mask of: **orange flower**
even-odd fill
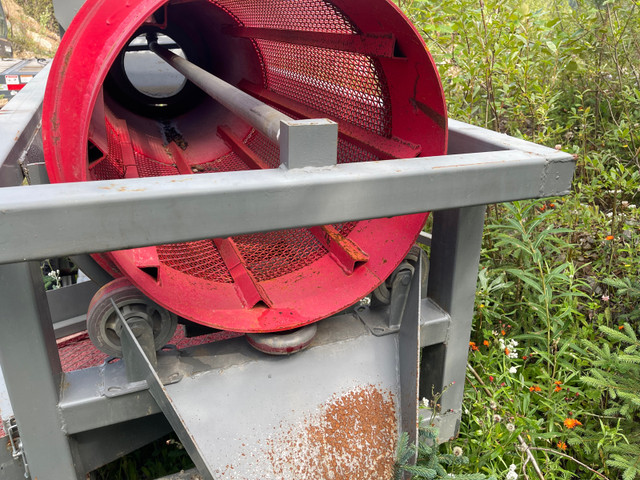
[[[618,326],[619,331],[620,330],[624,329],[624,325],[619,325],[621,326]]]
[[[501,333],[503,336],[507,334],[506,333],[505,330],[501,330]]]
[[[567,448],[567,444],[565,442],[561,441],[560,440],[557,444],[557,448],[560,450],[565,451]]]
[[[554,381],[554,384],[556,385],[560,385],[563,383],[560,381]]]
[[[606,238],[605,236],[605,240],[610,241],[614,239],[614,236],[610,235],[609,234]]]
[[[490,344],[488,340],[484,340],[483,343],[484,346],[489,347]]]
[[[556,392],[558,392],[562,390],[562,388],[558,385],[557,384],[554,390]]]
[[[565,418],[564,423],[564,424],[567,428],[572,429],[579,425],[583,425],[578,420],[571,418]]]
[[[475,343],[476,342],[469,342],[469,345],[472,350],[473,351],[477,351],[478,349],[478,348]]]
[[[528,389],[532,392],[539,392],[541,391],[541,387],[537,386],[539,385],[535,385],[533,386],[532,386]]]
[[[510,354],[510,350],[507,348],[506,347],[504,351],[507,356]]]

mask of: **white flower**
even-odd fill
[[[516,470],[516,466],[515,464],[511,464],[509,468],[509,470],[505,477],[505,480],[517,480],[518,478],[518,474],[514,471]]]
[[[493,421],[494,423],[498,423],[502,421],[501,415],[495,414],[493,416]]]
[[[452,453],[453,451],[454,456],[459,457],[463,455],[463,450],[461,447],[457,446],[455,448],[454,446]]]
[[[512,423],[508,423],[507,422],[506,427],[509,432],[514,432],[515,430],[515,425]]]
[[[514,374],[518,373],[517,372],[517,370],[518,366],[512,366],[511,368],[510,366],[509,373]]]
[[[423,397],[421,402],[423,407],[425,408],[429,408],[429,403],[430,405],[429,399],[428,399],[425,397]]]

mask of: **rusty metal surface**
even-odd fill
[[[272,467],[272,478],[283,479],[295,479],[304,478],[322,480],[375,480],[392,478],[397,440],[396,409],[396,398],[390,390],[382,389],[375,385],[362,385],[340,394],[334,394],[315,411],[292,426],[288,424],[278,426],[274,435],[267,440],[266,455]]]
[[[373,337],[355,316],[345,315],[320,322],[317,336],[309,349],[288,357],[272,357],[256,352],[236,339],[216,346],[205,346],[184,352],[181,361],[193,369],[181,382],[164,386],[166,400],[156,398],[168,417],[180,418],[181,424],[177,431],[187,449],[196,448],[208,471],[199,470],[207,478],[243,480],[292,480],[302,478],[325,480],[350,479],[386,479],[391,475],[402,416],[399,405],[400,387],[397,366],[399,344],[397,336]],[[218,353],[212,357],[206,355],[209,351]]]

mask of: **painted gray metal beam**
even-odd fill
[[[569,192],[574,164],[571,155],[551,150],[547,156],[512,150],[486,153],[336,165],[322,168],[279,169],[149,178],[0,188],[0,263],[128,248],[140,246],[347,221],[539,197],[562,195]]]
[[[0,165],[0,187],[20,185],[24,176],[20,163],[25,160],[30,151],[33,143],[41,142],[38,136],[44,92],[50,66],[49,64],[25,86],[0,112]]]
[[[66,30],[69,26],[72,20],[85,2],[85,0],[54,0],[53,2],[56,19],[61,26]]]
[[[469,124],[451,118],[448,119],[449,137],[449,154],[485,152],[507,150],[519,150],[545,156],[557,150],[551,148],[480,127]],[[567,157],[569,154],[564,153]]]
[[[451,322],[451,318],[448,313],[443,310],[430,299],[426,298],[421,301],[420,318],[420,346],[424,347],[442,343],[446,341]]]
[[[60,338],[86,329],[86,315],[91,299],[100,287],[93,282],[88,281],[63,287],[58,289],[46,291],[46,293],[49,309],[55,332],[56,338]]]
[[[428,294],[429,299],[447,312],[451,319],[448,327],[446,340],[443,347],[433,351],[440,357],[431,359],[435,369],[442,368],[440,375],[435,376],[432,383],[435,394],[441,394],[439,402],[441,406],[439,433],[441,442],[458,435],[465,380],[469,341],[473,318],[473,311],[485,213],[485,205],[435,212],[431,249]],[[429,376],[429,372],[422,371],[422,375]]]
[[[142,418],[122,424],[116,424],[95,430],[84,432],[74,436],[77,447],[79,453],[77,457],[82,463],[84,471],[92,471],[145,445],[165,435],[169,434],[172,430],[166,419],[161,414]]]
[[[84,477],[81,466],[76,463],[74,455],[75,444],[65,435],[57,406],[63,377],[45,293],[42,287],[41,273],[38,263],[27,263],[0,265],[0,303],[2,309],[0,319],[0,360],[7,389],[29,465],[33,478],[48,478],[54,480],[67,480]]]
[[[66,388],[62,391],[59,407],[61,415],[64,419],[64,430],[66,434],[72,435],[82,432],[101,428],[109,425],[118,424],[162,412],[147,389],[120,396],[112,397],[105,396],[104,391],[105,373],[101,366],[92,368],[66,373],[65,378]]]

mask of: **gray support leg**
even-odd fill
[[[0,357],[10,401],[14,411],[32,478],[69,480],[84,478],[81,465],[77,465],[74,458],[72,441],[64,434],[62,420],[57,406],[62,378],[62,371],[46,297],[42,285],[40,269],[37,262],[0,265],[0,306],[0,331],[4,332],[0,337]]]
[[[430,398],[432,389],[435,394],[443,393],[438,402],[440,406],[440,439],[444,440],[458,435],[468,352],[471,328],[484,221],[485,205],[477,206],[435,212],[431,250],[428,289],[428,296],[450,315],[451,321],[446,343],[423,349],[422,364],[421,395]]]

